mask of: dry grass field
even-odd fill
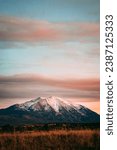
[[[93,130],[86,129],[82,130],[63,130],[45,131],[35,131],[31,132],[13,133],[1,133],[0,136],[0,150],[99,150],[100,144],[100,135],[99,130]]]

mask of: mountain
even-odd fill
[[[68,102],[61,98],[52,96],[52,97],[45,98],[43,97],[39,97],[36,99],[20,104],[16,104],[9,107],[5,109],[0,109],[0,125],[10,124],[12,125],[29,124],[48,123],[96,123],[100,121],[100,116],[96,113],[89,109],[81,105],[74,105]]]

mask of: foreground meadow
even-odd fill
[[[21,133],[4,133],[0,134],[0,150],[99,150],[100,142],[99,144],[100,140],[99,130],[93,130],[86,129],[82,130],[64,130],[46,131],[23,132]]]

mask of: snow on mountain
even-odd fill
[[[57,113],[59,113],[60,109],[63,108],[64,108],[69,111],[72,107],[73,108],[77,110],[78,110],[83,106],[79,105],[76,106],[66,101],[61,98],[53,96],[49,97],[46,98],[44,97],[39,97],[33,100],[26,102],[22,104],[19,104],[19,108],[24,110],[31,111],[29,110],[38,111],[42,109],[42,107],[45,111],[49,111],[51,109]]]

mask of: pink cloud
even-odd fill
[[[34,20],[24,19],[12,17],[1,16],[0,19],[0,25],[1,23],[0,32],[0,40],[7,41],[18,41],[22,42],[25,41],[30,42],[49,41],[58,41],[77,40],[81,40],[88,38],[88,39],[93,38],[99,38],[99,24],[97,23],[89,23],[85,22],[81,23],[75,22],[50,22],[38,20]]]
[[[56,79],[50,78],[40,75],[23,74],[19,75],[9,76],[0,76],[0,83],[6,84],[9,83],[14,83],[19,84],[24,83],[28,84],[27,83],[43,85],[53,86],[62,88],[74,89],[90,91],[99,91],[99,88],[100,82],[98,78],[84,79]]]
[[[9,98],[25,98],[43,96],[52,96],[52,95],[69,98],[78,98],[87,99],[87,98],[99,100],[99,79],[95,78],[91,79],[63,79],[65,80],[59,79],[51,78],[39,75],[23,74],[19,75],[9,76],[0,76],[0,99]]]

